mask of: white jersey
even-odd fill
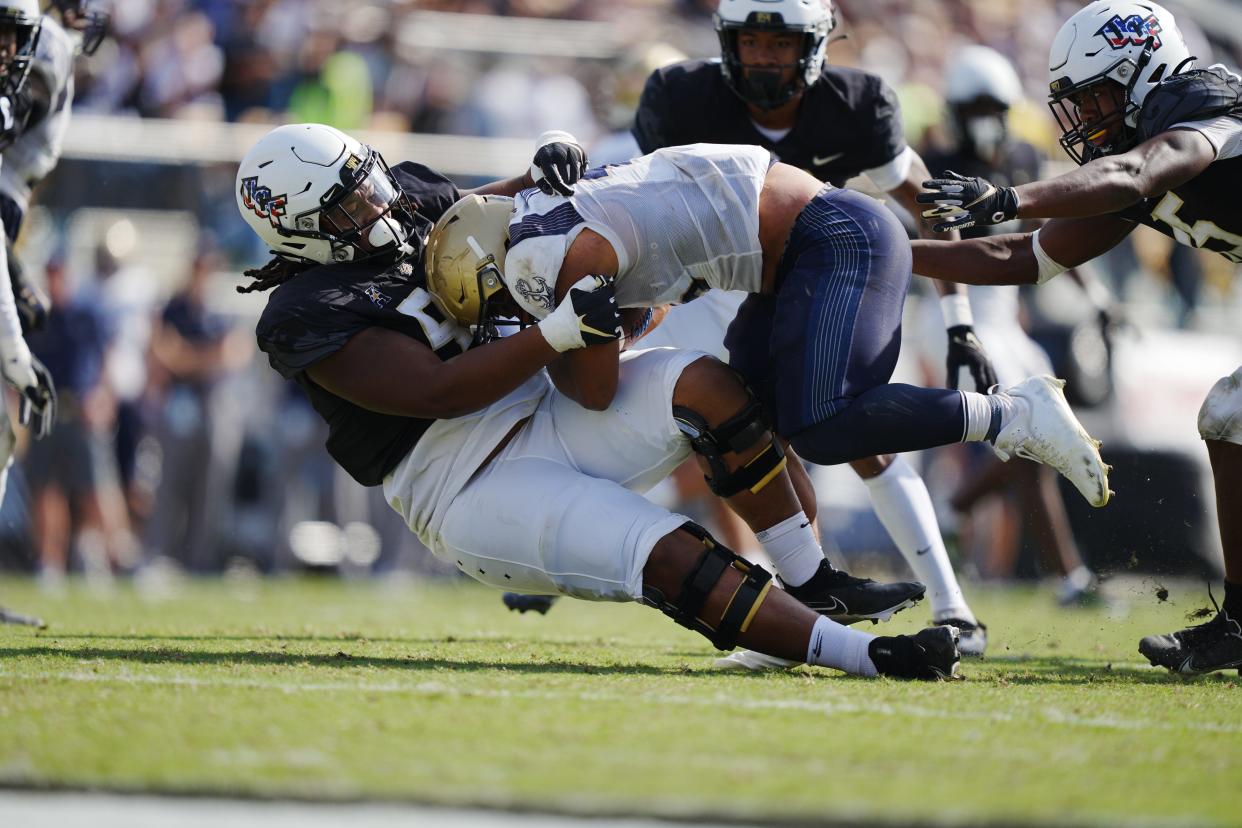
[[[49,174],[58,162],[62,151],[64,134],[69,122],[74,91],[73,64],[76,48],[74,40],[51,15],[44,15],[35,57],[31,65],[31,76],[25,83],[34,83],[36,76],[49,90],[48,112],[39,122],[24,129],[12,145],[3,151],[3,166],[0,170],[0,193],[14,201],[23,213],[28,209],[32,188]]]
[[[614,249],[619,264],[615,287],[618,304],[623,307],[647,307],[687,301],[708,288],[758,293],[762,283],[762,252],[759,240],[759,197],[767,171],[775,159],[768,150],[753,146],[699,144],[661,149],[624,164],[592,169],[577,183],[572,197],[549,196],[534,188],[518,195],[509,225],[510,244],[505,261],[506,281],[519,304],[539,319],[547,315],[554,306],[553,291],[565,254],[582,229],[588,228],[602,235]]]

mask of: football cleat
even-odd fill
[[[1154,666],[1162,666],[1173,672],[1189,675],[1198,675],[1224,669],[1238,668],[1242,675],[1242,624],[1219,607],[1216,616],[1208,622],[1172,633],[1145,637],[1140,641],[1139,650]]]
[[[8,610],[0,606],[0,624],[6,624],[28,626],[45,629],[48,625],[38,617],[30,616]]]
[[[927,628],[913,635],[902,635],[890,637],[879,637],[870,642],[868,652],[880,675],[904,679],[937,680],[957,678],[960,655],[957,645],[960,634],[959,628],[945,625]]]
[[[712,669],[720,671],[759,671],[792,669],[803,663],[764,654],[756,651],[742,649],[731,653],[727,656],[715,659]]]
[[[958,649],[961,656],[968,657],[980,658],[984,655],[987,645],[987,626],[981,622],[972,622],[957,618],[946,618],[931,622],[930,626],[948,626],[956,628],[959,632]]]
[[[1092,439],[1074,416],[1063,394],[1064,380],[1042,375],[1030,378],[1002,392],[1025,403],[998,435],[992,448],[1001,460],[1007,461],[1013,456],[1019,456],[1051,466],[1070,481],[1091,505],[1098,508],[1107,504],[1111,493],[1108,487],[1108,467],[1100,456],[1098,442]]]
[[[502,597],[503,604],[511,611],[517,611],[523,614],[529,611],[535,611],[544,616],[548,612],[559,596],[551,595],[528,595],[517,593],[505,592]]]
[[[835,568],[825,559],[821,563],[817,572],[804,584],[797,586],[784,585],[787,592],[812,610],[840,624],[850,624],[869,619],[874,623],[890,619],[896,612],[913,606],[924,597],[925,585],[915,582],[878,583],[870,579],[858,578]]]

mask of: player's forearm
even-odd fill
[[[1116,212],[1137,203],[1147,196],[1144,177],[1141,168],[1133,159],[1120,156],[1099,159],[1059,177],[1020,185],[1015,188],[1019,201],[1018,218],[1026,219],[1076,217],[1085,217]]]
[[[1038,263],[1034,255],[1029,234],[1010,234],[955,242],[928,240],[916,240],[912,242],[914,271],[929,277],[955,283],[986,285],[1034,284],[1038,276]]]
[[[441,364],[418,391],[419,407],[424,413],[412,416],[433,416],[438,419],[460,416],[477,411],[503,398],[551,363],[559,355],[547,342],[537,327],[530,327],[518,333],[472,349]]]
[[[0,245],[0,356],[7,358],[28,353],[27,345],[22,335],[20,321],[17,313],[8,266],[7,255],[3,245]],[[0,224],[0,232],[4,229]]]

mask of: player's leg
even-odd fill
[[[924,585],[913,583],[882,584],[853,577],[835,568],[825,559],[810,517],[804,511],[780,442],[768,427],[763,409],[734,371],[716,359],[704,356],[682,368],[672,394],[672,414],[680,430],[687,436],[710,488],[755,531],[756,536],[791,594],[818,611],[840,621],[884,620],[922,598]]]
[[[1140,642],[1139,649],[1152,663],[1179,672],[1193,674],[1238,667],[1242,673],[1242,366],[1230,376],[1221,379],[1208,394],[1199,415],[1199,428],[1207,446],[1215,483],[1218,518],[1225,564],[1225,595],[1216,615],[1207,623],[1169,634],[1148,636]]]
[[[740,646],[785,662],[830,667],[861,676],[885,675],[900,678],[937,679],[953,677],[958,669],[957,630],[950,627],[934,627],[910,636],[875,637],[839,624],[817,614],[780,590],[772,589],[767,573],[732,554],[698,526],[689,523],[659,540],[648,555],[643,571],[644,603],[656,607],[682,625],[701,633],[721,650]]]
[[[779,430],[807,461],[830,465],[882,454],[919,450],[955,442],[988,440],[1003,460],[1015,454],[1048,463],[1067,476],[1094,506],[1108,502],[1107,472],[1094,443],[1073,416],[1060,389],[1063,382],[1038,376],[994,395],[888,384],[899,353],[902,309],[910,277],[910,248],[900,224],[884,206],[851,191],[831,190],[816,197],[800,215],[783,255],[773,319],[767,372],[772,378]]]
[[[874,511],[919,581],[927,586],[933,621],[938,624],[950,624],[962,631],[959,647],[963,655],[982,656],[986,649],[987,637],[986,625],[980,624],[966,601],[949,559],[931,498],[923,479],[901,455],[888,454],[851,462],[851,466],[867,487]]]

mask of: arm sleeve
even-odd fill
[[[0,243],[0,356],[8,359],[23,353],[28,353],[28,348],[22,335],[20,321],[18,317],[9,271],[6,246]],[[3,225],[0,221],[0,233],[3,233]]]
[[[867,176],[878,189],[887,192],[899,187],[907,178],[917,153],[907,146],[893,159],[882,166],[864,171]]]
[[[260,349],[268,355],[270,365],[285,378],[290,379],[341,349],[364,326],[360,325],[344,326],[328,318],[329,309],[312,309],[307,312],[288,311],[281,308],[269,306],[260,320],[256,333]]]
[[[1218,117],[1201,120],[1184,122],[1174,125],[1171,129],[1187,129],[1197,131],[1204,135],[1212,145],[1216,153],[1216,161],[1222,161],[1242,155],[1242,118],[1232,115],[1224,115]]]
[[[879,169],[897,160],[908,148],[905,140],[900,105],[895,92],[879,78],[875,78],[868,109],[873,113],[867,143],[871,149],[862,165],[865,170]]]
[[[667,130],[668,125],[666,94],[663,76],[657,71],[650,75],[644,87],[636,114],[632,133],[642,153],[647,154],[669,145]]]

